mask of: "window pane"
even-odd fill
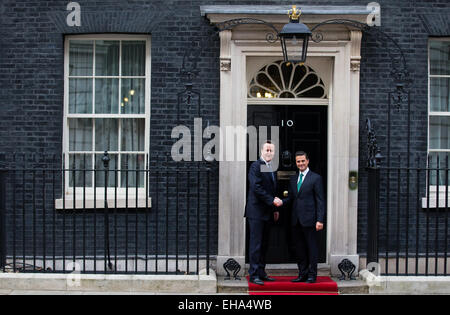
[[[430,78],[430,93],[431,111],[438,111],[436,112],[446,111],[444,112],[450,111],[450,78]]]
[[[439,168],[439,185],[446,185],[446,159],[449,154],[450,153],[443,152],[439,153],[435,152],[431,152],[429,153],[430,159],[430,163],[427,167],[435,169]],[[431,170],[430,173],[429,184],[433,186],[437,184],[436,178],[437,174],[437,170]],[[450,183],[450,176],[449,178],[449,185]],[[438,162],[438,156],[439,158],[439,165]]]
[[[69,76],[92,76],[93,60],[93,41],[84,41],[79,40],[75,41],[69,41],[70,48],[69,65]]]
[[[252,86],[250,89],[250,95],[254,97],[261,98],[269,98],[278,97],[277,94],[273,94],[273,92],[265,89],[259,86]]]
[[[116,187],[116,177],[118,178],[119,174],[116,170],[118,165],[118,155],[110,154],[109,155],[110,160],[109,165],[109,170],[106,174],[104,165],[103,160],[104,154],[97,154],[95,157],[95,166],[97,171],[96,174],[96,187],[105,187],[105,180],[107,176],[108,180],[108,187]]]
[[[121,114],[145,114],[145,79],[122,79],[122,85]]]
[[[145,71],[146,41],[122,41],[122,76],[145,76]]]
[[[450,117],[446,117],[430,116],[430,149],[450,149]]]
[[[92,132],[93,128],[92,123],[92,119],[68,119],[69,127],[69,151],[92,151]]]
[[[144,187],[144,183],[145,173],[143,171],[145,167],[145,155],[121,155],[121,187],[136,187],[136,179],[138,182],[138,187]]]
[[[118,151],[118,119],[95,119],[95,151]]]
[[[69,79],[69,113],[80,114],[85,114],[92,113],[92,79]]]
[[[274,91],[278,91],[284,87],[280,87],[281,83],[281,78],[279,75],[272,77],[272,81],[266,73],[259,73],[257,76],[257,82],[268,90]],[[278,70],[278,67],[274,66],[271,66],[270,69],[274,69]],[[277,72],[273,71],[271,75],[273,75]],[[277,85],[274,84],[276,83]]]
[[[298,61],[302,59],[303,51],[303,46],[304,40],[301,36],[297,38],[294,34],[294,36],[290,38],[286,38],[285,41],[287,53],[289,57],[289,60],[296,61]]]
[[[431,75],[450,75],[450,41],[430,41],[430,63]]]
[[[121,136],[121,151],[144,151],[145,147],[145,119],[122,119]]]
[[[95,58],[96,65],[96,71],[95,76],[119,76],[119,59],[120,45],[120,41],[108,41],[96,40],[96,60]]]
[[[70,170],[66,176],[69,175],[69,186],[74,188],[74,177],[75,179],[75,187],[92,187],[92,173],[94,172],[88,170],[92,170],[92,156],[89,154],[71,154],[69,157],[69,165],[65,168]]]
[[[119,85],[119,79],[96,79],[95,84],[96,84],[95,105],[95,114],[118,114]]]

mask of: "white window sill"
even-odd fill
[[[55,206],[56,210],[91,209],[105,209],[105,200],[104,196],[99,196],[97,195],[94,200],[94,196],[90,195],[85,196],[81,195],[76,197],[75,202],[73,196],[74,195],[66,195],[64,199],[59,199],[55,200]],[[113,195],[107,197],[107,203],[108,209],[132,209],[139,208],[137,209],[147,208],[151,208],[151,198],[146,199],[146,195],[142,196],[138,195],[137,202],[136,201],[136,196],[129,196],[127,200],[126,195],[118,195],[117,198]]]
[[[440,197],[438,203],[436,197],[429,197],[429,200],[427,197],[423,197],[422,200],[422,209],[428,209],[433,210],[431,209],[436,209],[437,204],[439,209],[445,208],[444,209],[446,208],[446,200],[445,196],[441,196],[443,197]],[[447,205],[450,209],[450,194],[447,199]]]

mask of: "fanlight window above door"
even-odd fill
[[[323,99],[327,98],[325,86],[322,80],[311,67],[304,65],[295,65],[281,61],[278,61],[267,65],[260,69],[256,75],[252,79],[250,83],[248,98],[319,98]]]

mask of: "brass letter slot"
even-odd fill
[[[277,174],[277,179],[280,180],[289,180],[291,176],[292,176],[296,175],[296,171],[278,171]]]

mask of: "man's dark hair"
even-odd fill
[[[266,140],[266,141],[262,143],[261,150],[263,149],[266,144],[274,145],[274,143],[270,140]]]
[[[307,153],[303,151],[298,151],[295,153],[295,157],[300,156],[305,156],[308,161],[309,159],[309,157]]]

